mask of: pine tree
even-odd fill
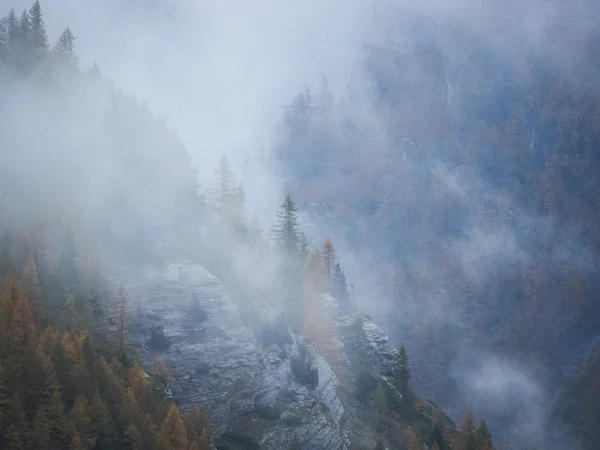
[[[237,182],[226,157],[222,157],[220,161],[211,185],[208,195],[210,202],[219,208],[223,209],[227,207],[231,204],[237,188],[238,187]]]
[[[74,45],[75,37],[68,26],[61,34],[53,49],[54,54],[58,57],[59,61],[64,62],[70,64],[74,64],[77,60],[75,53],[75,47]]]
[[[169,410],[167,416],[162,425],[160,432],[161,440],[165,446],[171,450],[187,450],[188,441],[184,423],[176,406],[172,405]]]
[[[445,450],[445,443],[443,435],[440,426],[436,423],[434,427],[430,436],[430,440],[429,440],[433,448],[434,445],[437,446],[438,450]]]
[[[47,53],[48,49],[48,41],[47,34],[42,16],[41,6],[40,5],[39,0],[36,0],[35,2],[29,11],[29,16],[31,27],[31,42],[34,52],[34,58],[39,59]]]
[[[304,232],[300,232],[299,235],[299,251],[300,259],[305,262],[309,255],[308,242],[306,235]]]
[[[394,384],[398,390],[402,395],[406,395],[409,391],[409,385],[411,377],[411,370],[407,353],[405,348],[403,344],[399,350],[397,358],[393,376],[394,380]]]
[[[80,395],[76,399],[72,410],[70,414],[72,420],[75,426],[76,431],[81,441],[82,448],[90,449],[94,447],[96,440],[96,428],[90,417],[89,406],[87,400],[84,396]]]
[[[322,264],[324,273],[325,281],[325,288],[327,293],[333,294],[333,281],[335,272],[336,260],[336,252],[334,247],[329,238],[323,243],[323,248],[321,252]]]
[[[479,425],[475,432],[475,435],[477,443],[480,448],[484,447],[487,443],[490,448],[493,448],[492,441],[492,436],[488,429],[486,421],[482,420]]]
[[[341,268],[339,261],[335,266],[334,274],[333,279],[333,295],[342,309],[346,310],[349,306],[348,290],[346,282],[346,278],[344,273]]]
[[[295,254],[299,251],[299,233],[298,228],[299,226],[296,206],[288,193],[277,214],[278,220],[277,224],[273,229],[273,234],[279,249],[286,254],[290,255]]]
[[[129,424],[125,432],[124,441],[124,450],[143,450],[143,441],[141,433],[138,429],[134,424]]]

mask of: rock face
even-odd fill
[[[170,390],[173,398],[182,408],[199,406],[208,413],[215,427],[215,435],[222,437],[236,449],[235,442],[248,441],[265,449],[285,449],[296,435],[304,449],[344,449],[349,445],[342,423],[344,409],[337,392],[338,380],[326,361],[314,354],[319,376],[318,385],[312,389],[295,382],[289,359],[297,353],[301,336],[290,335],[292,341],[282,346],[261,347],[251,330],[243,326],[239,310],[228,296],[219,280],[202,267],[195,265],[175,265],[165,273],[153,274],[126,286],[131,296],[139,299],[141,328],[148,329],[156,325],[162,326],[170,344],[167,349],[158,350],[148,347],[148,334],[140,333],[132,338],[142,349],[143,365],[151,371],[157,357],[162,358],[175,377]],[[206,319],[194,320],[193,304],[196,297],[206,311]],[[237,430],[252,428],[252,435],[243,435]]]
[[[261,319],[268,323],[268,334],[247,327],[235,302],[231,300],[220,281],[202,266],[190,264],[177,264],[162,272],[126,277],[125,286],[137,308],[132,340],[141,350],[143,366],[152,373],[157,358],[162,358],[174,377],[170,387],[172,397],[182,409],[199,406],[211,417],[218,449],[286,449],[296,437],[303,449],[322,449],[341,450],[349,448],[356,429],[361,430],[361,448],[373,448],[377,437],[377,418],[366,402],[359,402],[354,391],[360,370],[367,367],[372,378],[387,383],[389,391],[396,391],[381,375],[390,374],[397,352],[389,343],[386,335],[369,317],[353,312],[343,312],[332,297],[323,294],[318,300],[335,326],[334,345],[338,350],[335,371],[306,341],[304,337],[291,332],[285,322],[277,322],[279,311],[257,302]],[[318,370],[318,380],[313,379],[315,366]],[[336,374],[344,373],[344,379],[341,383]],[[401,395],[396,392],[396,399],[402,403]]]

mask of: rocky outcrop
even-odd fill
[[[169,392],[181,408],[200,407],[209,414],[214,426],[218,448],[241,449],[245,448],[286,449],[296,436],[303,449],[346,449],[350,447],[351,431],[358,422],[367,431],[363,436],[367,448],[372,448],[377,437],[374,427],[377,419],[369,407],[357,400],[354,391],[358,373],[355,367],[368,367],[375,378],[390,373],[397,353],[389,343],[386,335],[371,319],[356,312],[343,312],[332,297],[323,294],[319,300],[333,321],[337,330],[335,338],[345,379],[341,382],[325,359],[318,355],[302,336],[292,333],[286,324],[279,324],[270,340],[246,327],[236,304],[229,296],[220,281],[202,266],[190,264],[177,264],[162,272],[127,277],[126,290],[137,305],[135,330],[131,336],[140,349],[146,371],[152,372],[157,358],[162,358],[174,376]],[[291,367],[301,356],[309,359],[312,368],[318,368],[318,383],[306,383]],[[258,314],[266,323],[276,324],[279,312],[257,302]],[[379,377],[391,391],[396,391],[383,377]],[[160,339],[151,340],[151,329]],[[396,398],[402,402],[401,396],[396,392]]]
[[[139,298],[141,329],[148,330],[154,326],[161,326],[170,343],[168,349],[158,350],[148,346],[148,333],[135,333],[133,338],[142,350],[143,365],[150,371],[160,356],[175,376],[171,388],[172,397],[183,409],[197,405],[208,412],[215,427],[215,434],[227,439],[252,441],[266,449],[284,449],[296,435],[305,449],[345,449],[348,444],[342,421],[344,410],[337,392],[338,384],[337,378],[325,360],[313,354],[319,373],[319,384],[312,389],[295,382],[289,359],[297,353],[302,337],[291,335],[291,343],[262,348],[251,330],[243,326],[239,310],[226,293],[220,281],[201,266],[180,264],[172,267],[164,273],[150,275],[129,283],[127,288],[133,298]],[[196,297],[204,310],[201,320],[194,320],[193,304]],[[247,429],[249,424],[255,426],[250,434],[241,436],[239,430]]]

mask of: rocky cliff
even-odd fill
[[[175,378],[170,386],[171,396],[182,407],[199,406],[208,413],[214,425],[218,449],[241,449],[246,448],[279,449],[287,448],[296,436],[303,449],[373,448],[378,433],[372,428],[376,421],[369,407],[355,399],[353,391],[360,374],[354,368],[359,360],[370,368],[370,373],[386,375],[391,369],[396,352],[388,343],[386,334],[369,318],[356,313],[343,314],[332,297],[322,296],[321,301],[335,320],[340,358],[348,377],[342,384],[330,366],[301,335],[294,333],[284,324],[273,339],[261,339],[261,334],[243,325],[240,311],[219,280],[202,266],[190,264],[172,265],[167,271],[128,278],[126,285],[130,297],[138,302],[135,315],[136,326],[131,338],[140,349],[143,363],[148,371],[152,371],[157,358],[163,359]],[[318,380],[314,385],[298,382],[292,363],[301,356],[309,359],[318,370]],[[261,314],[267,324],[277,323],[278,311],[263,304]],[[151,329],[164,340],[160,346],[150,340]],[[429,419],[435,408],[429,404]],[[363,442],[362,446],[352,442]]]

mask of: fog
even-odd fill
[[[275,220],[275,212],[284,195],[282,175],[268,163],[274,144],[274,128],[281,119],[283,108],[304,85],[317,87],[324,76],[336,96],[367,92],[360,62],[363,44],[383,42],[393,34],[394,20],[403,21],[398,5],[424,13],[436,21],[452,19],[488,40],[490,45],[517,59],[519,46],[534,46],[549,65],[565,63],[581,38],[596,24],[594,14],[580,14],[589,6],[584,0],[565,8],[558,2],[494,2],[487,4],[471,0],[404,2],[364,0],[295,1],[141,0],[51,0],[41,3],[51,43],[66,25],[74,32],[80,68],[86,68],[95,63],[115,87],[143,102],[164,120],[182,141],[197,172],[198,183],[206,189],[221,156],[227,156],[246,189],[249,213],[257,213],[265,231]],[[453,255],[477,283],[486,281],[497,272],[529,257],[518,234],[532,235],[544,229],[563,237],[554,254],[557,260],[576,260],[591,269],[597,262],[574,230],[556,230],[553,222],[512,205],[509,199],[473,174],[457,171],[442,162],[431,169],[445,195],[455,197],[474,210],[487,201],[515,215],[516,225],[495,224],[490,230],[473,223],[466,235],[452,241]],[[518,362],[496,354],[483,353],[473,358],[471,342],[462,351],[471,357],[459,360],[476,367],[453,367],[448,377],[457,380],[463,402],[459,405],[444,405],[455,413],[454,419],[468,407],[499,421],[499,429],[511,438],[526,439],[534,448],[546,439],[545,423],[549,399],[543,381],[534,378]],[[375,256],[355,246],[343,236],[344,223],[320,223],[312,236],[314,245],[329,236],[334,240],[350,282],[356,285],[359,301],[367,314],[384,317],[391,305],[380,283],[379,273],[388,267],[377,267]],[[461,328],[468,325],[463,317],[454,313],[455,300],[439,295],[431,315]],[[348,112],[374,124],[374,129],[384,129],[386,119],[373,110],[370,103],[354,102]],[[101,198],[108,182],[102,175],[114,173],[113,161],[100,159],[92,167],[99,182],[89,189]],[[546,28],[565,13],[569,16],[563,23],[570,24],[558,49],[547,41]],[[18,107],[6,128],[18,129],[31,117],[18,115]],[[93,123],[81,128],[82,143],[86,133],[102,135]],[[506,418],[517,411],[518,420],[530,424],[525,431]],[[28,136],[25,142],[33,147],[43,139],[43,128],[38,135]],[[39,160],[19,160],[19,167],[38,169]],[[401,341],[406,335],[385,323],[394,341]],[[247,271],[252,257],[240,254],[242,272]],[[14,6],[17,11],[30,7],[30,1],[18,0]],[[144,206],[144,213],[160,223],[161,219]],[[15,93],[12,100],[17,104],[24,98]],[[140,204],[150,200],[140,191]],[[91,220],[107,211],[94,211]],[[4,1],[2,13],[12,5]],[[38,174],[41,186],[46,175]],[[466,55],[449,55],[459,60]],[[51,98],[44,106],[51,109]],[[41,124],[54,129],[56,124]],[[165,184],[177,182],[168,178]]]

